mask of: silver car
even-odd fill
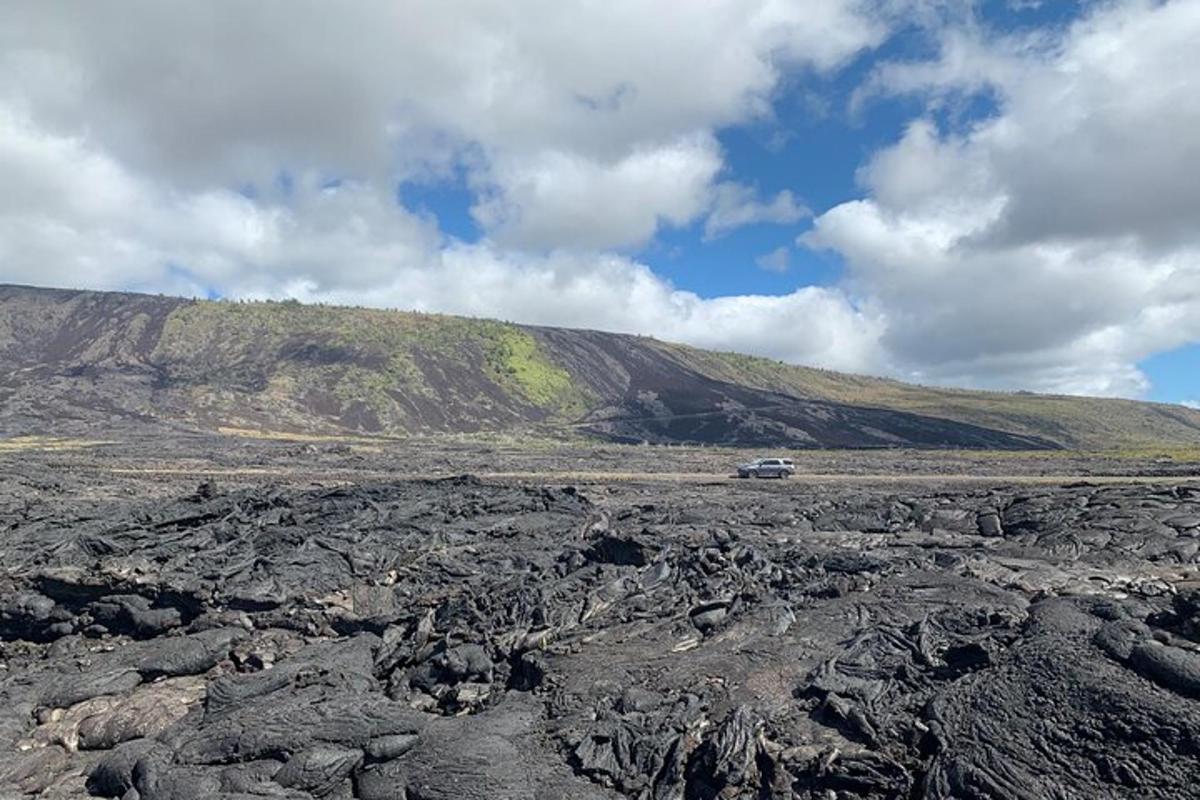
[[[767,477],[786,478],[795,474],[795,468],[791,459],[773,458],[760,458],[737,467],[737,474],[739,478],[763,478]]]

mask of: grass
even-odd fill
[[[530,333],[514,325],[498,324],[488,339],[488,366],[500,384],[509,384],[513,390],[531,404],[561,417],[578,416],[586,411],[586,395],[577,389],[569,372],[548,359]]]
[[[301,443],[336,443],[374,445],[387,441],[396,441],[395,437],[369,436],[346,434],[321,434],[253,429],[230,426],[217,426],[217,432],[223,435],[261,440],[294,442]]]
[[[0,440],[0,453],[8,453],[28,451],[46,452],[76,450],[114,444],[112,441],[83,439],[76,439],[64,437],[38,436],[19,436]]]
[[[1142,446],[1111,450],[1094,453],[1080,453],[1079,456],[1097,456],[1123,460],[1168,460],[1180,462],[1200,462],[1200,446],[1165,447],[1159,446]]]

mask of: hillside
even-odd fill
[[[741,355],[709,352],[644,337],[526,326],[446,316],[281,303],[208,302],[154,296],[0,286],[0,434],[57,434],[146,425],[206,429],[230,428],[311,433],[399,434],[496,431],[565,430],[615,441],[681,442],[784,447],[947,447],[1005,449],[1163,447],[1200,444],[1200,413],[1179,407],[1131,401],[934,389],[801,367]]]

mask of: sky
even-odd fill
[[[333,5],[313,0],[128,0],[118,6],[65,0],[53,3],[0,2],[0,282],[230,298],[282,298],[430,311],[635,333],[793,362],[937,385],[1133,397],[1200,404],[1200,128],[1200,0],[521,0],[369,0]]]

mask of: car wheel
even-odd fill
[[[760,473],[756,470],[749,472],[749,476],[754,479],[756,479],[760,477]]]

